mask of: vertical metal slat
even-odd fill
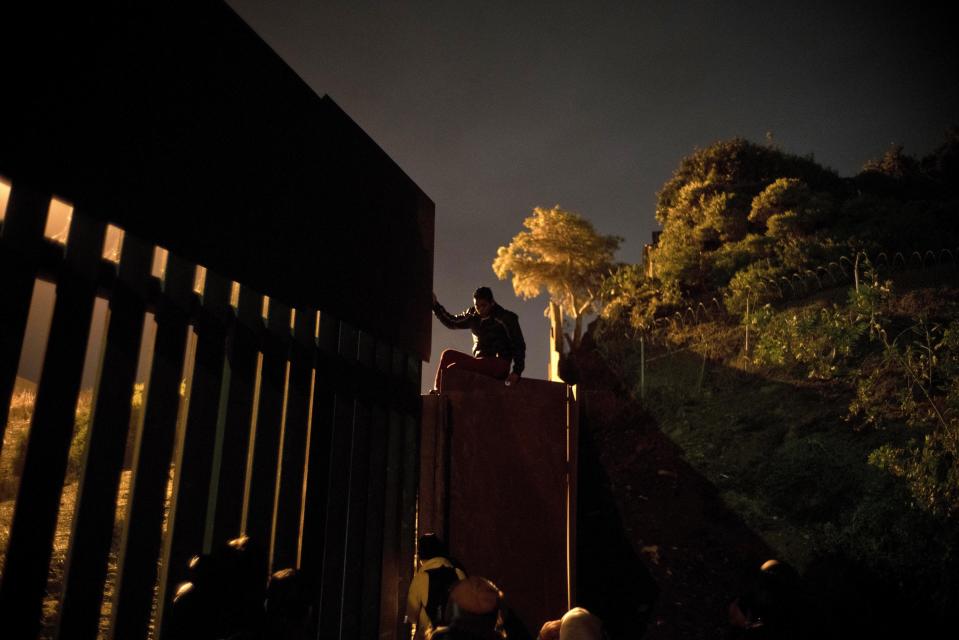
[[[413,572],[412,563],[415,548],[416,504],[416,491],[419,475],[419,420],[411,414],[403,415],[403,445],[402,494],[400,499],[399,530],[399,579],[397,588],[401,602],[409,588]],[[403,637],[404,627],[401,616],[397,621],[396,638]]]
[[[269,550],[271,545],[272,530],[283,406],[290,332],[290,309],[271,299],[269,308],[261,374],[259,405],[256,420],[246,525],[244,530],[258,549]],[[270,558],[265,558],[263,568],[265,582],[269,570]]]
[[[8,202],[0,241],[0,298],[3,302],[0,306],[0,446],[1,450],[23,342],[37,269],[37,249],[43,237],[43,230],[50,201],[50,195],[32,191],[13,184]]]
[[[374,406],[370,432],[369,459],[369,474],[363,558],[361,600],[359,609],[361,622],[358,637],[372,639],[378,637],[378,630],[380,607],[380,584],[384,544],[385,488],[388,437],[389,433],[388,412],[381,406]]]
[[[314,386],[312,419],[310,425],[304,499],[303,525],[301,534],[303,539],[300,557],[300,568],[310,581],[318,584],[322,573],[323,559],[326,542],[325,535],[327,503],[328,504],[330,463],[335,410],[335,352],[330,349],[335,346],[338,324],[329,314],[321,313],[319,323],[319,337],[316,355],[316,378]]]
[[[380,582],[380,609],[379,622],[380,638],[400,638],[399,632],[405,600],[405,592],[400,594],[400,577],[402,561],[400,557],[400,502],[402,494],[402,462],[403,427],[401,415],[396,409],[391,408],[388,417],[388,434],[385,479],[385,497],[382,556],[382,566]]]
[[[58,634],[58,638],[67,639],[95,638],[98,631],[101,602],[113,529],[118,487],[131,414],[131,404],[141,342],[152,248],[135,237],[129,236],[124,240],[116,287],[111,296],[109,319],[100,372],[94,392],[92,412],[72,527],[70,550],[66,565]]]
[[[334,404],[333,430],[330,448],[322,571],[320,579],[320,591],[319,628],[321,637],[339,637],[340,619],[342,607],[345,534],[345,522],[347,513],[348,480],[350,464],[350,452],[355,411],[355,401],[344,394],[336,394]]]
[[[285,421],[283,427],[283,444],[277,500],[273,565],[277,568],[296,567],[299,542],[304,469],[306,462],[306,447],[312,375],[315,355],[315,345],[314,341],[316,314],[308,311],[297,311],[294,323],[294,340],[291,355]]]
[[[344,522],[344,551],[342,589],[341,638],[355,638],[359,637],[362,589],[364,566],[363,568],[368,500],[371,412],[370,408],[365,402],[357,402],[351,448],[347,503],[347,516]]]
[[[203,546],[209,496],[219,402],[225,355],[226,327],[231,311],[229,305],[231,283],[214,273],[208,271],[202,298],[201,316],[196,323],[197,345],[186,421],[183,434],[174,453],[175,475],[161,569],[157,615],[157,626],[161,631],[159,637],[164,637],[167,626],[167,608],[177,584],[187,578],[187,562],[194,555],[204,552]]]
[[[134,466],[131,478],[130,500],[127,509],[112,611],[111,637],[119,640],[145,638],[150,618],[162,535],[161,531],[172,450],[174,445],[189,319],[188,314],[194,279],[195,266],[171,253],[168,259],[163,285],[163,293],[157,304],[157,332],[142,422],[137,429],[134,453]]]
[[[226,388],[225,412],[218,417],[221,422],[217,424],[219,461],[214,477],[215,491],[212,509],[214,513],[213,522],[207,524],[213,528],[208,536],[214,545],[238,536],[242,528],[244,481],[248,451],[256,378],[257,354],[257,330],[263,325],[260,313],[263,297],[241,285],[238,299],[236,317],[227,340],[227,354],[224,375],[224,384]]]

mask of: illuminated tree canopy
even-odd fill
[[[523,224],[526,229],[515,236],[508,246],[500,247],[491,266],[499,279],[504,280],[511,276],[514,292],[525,299],[537,297],[545,290],[551,298],[574,323],[573,338],[568,338],[575,348],[582,337],[582,317],[595,309],[602,281],[613,267],[613,256],[623,239],[616,236],[599,234],[590,222],[578,214],[563,209],[557,205],[551,208],[536,207]]]

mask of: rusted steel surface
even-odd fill
[[[421,533],[433,532],[442,539],[446,539],[446,533],[449,452],[448,447],[447,396],[428,395],[423,397],[420,450],[421,468],[418,501],[418,527]]]
[[[569,488],[575,461],[568,458],[570,416],[576,412],[565,384],[527,379],[512,387],[482,376],[454,371],[444,377],[444,400],[448,398],[449,460],[446,532],[452,555],[462,562],[470,574],[490,578],[505,592],[507,604],[533,634],[545,620],[558,618],[569,607],[572,563],[567,544],[573,534],[570,523],[575,521]],[[433,475],[433,495],[443,495],[442,480],[424,460],[421,476]],[[438,452],[433,458],[434,465],[444,457]],[[424,401],[424,416],[433,401]],[[427,516],[434,519],[442,515],[434,511]],[[421,494],[420,518],[424,516]]]

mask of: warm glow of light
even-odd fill
[[[273,499],[273,507],[268,558],[270,558],[268,571],[271,575],[274,570],[273,559],[276,547],[277,521],[281,485],[280,480],[282,472],[283,459],[280,455],[276,470],[276,480]],[[291,362],[287,361],[285,367],[280,424],[280,436],[278,445],[278,451],[283,452],[286,436],[287,416],[289,395]]]
[[[291,309],[290,318],[290,329],[292,330],[294,329],[296,314],[296,309],[294,308],[295,309]]]
[[[269,296],[264,295],[263,300],[261,314],[264,319],[268,318],[270,300]]]
[[[47,221],[44,233],[45,237],[66,246],[68,239],[70,223],[72,218],[73,206],[56,198],[52,198],[48,212]]]
[[[164,275],[168,257],[168,251],[160,247],[155,247],[151,271],[151,275],[162,279]]]
[[[241,535],[245,535],[247,531],[247,522],[249,511],[249,506],[253,459],[254,445],[256,441],[257,420],[259,409],[259,405],[262,377],[263,353],[259,352],[257,356],[256,374],[255,376],[251,414],[251,420],[247,450],[247,456],[244,487],[244,496],[241,517]]]
[[[4,179],[0,177],[0,223],[4,220],[11,189],[10,183]]]
[[[240,291],[240,286],[238,282],[234,281],[231,286],[230,303],[231,307],[237,308],[238,306]]]
[[[297,549],[296,569],[300,570],[302,563],[303,533],[307,503],[309,472],[309,467],[307,464],[302,477],[302,483],[300,489],[299,521]],[[309,452],[311,446],[314,404],[314,399],[316,379],[316,370],[312,368],[309,395],[309,402],[307,414],[307,430],[304,450]]]
[[[124,231],[118,227],[111,224],[107,226],[106,235],[104,241],[102,256],[105,259],[115,263],[119,263],[121,249],[124,236]]]
[[[204,291],[206,275],[207,271],[205,267],[201,266],[197,266],[195,273],[195,278],[193,290],[197,293],[202,295],[203,291]]]

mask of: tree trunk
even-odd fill
[[[564,339],[562,310],[559,304],[551,300],[547,309],[550,325],[550,342],[549,367],[548,380],[559,380],[559,365],[564,353]]]
[[[572,343],[572,349],[575,350],[579,348],[582,340],[582,315],[578,314],[575,318],[574,331]]]

